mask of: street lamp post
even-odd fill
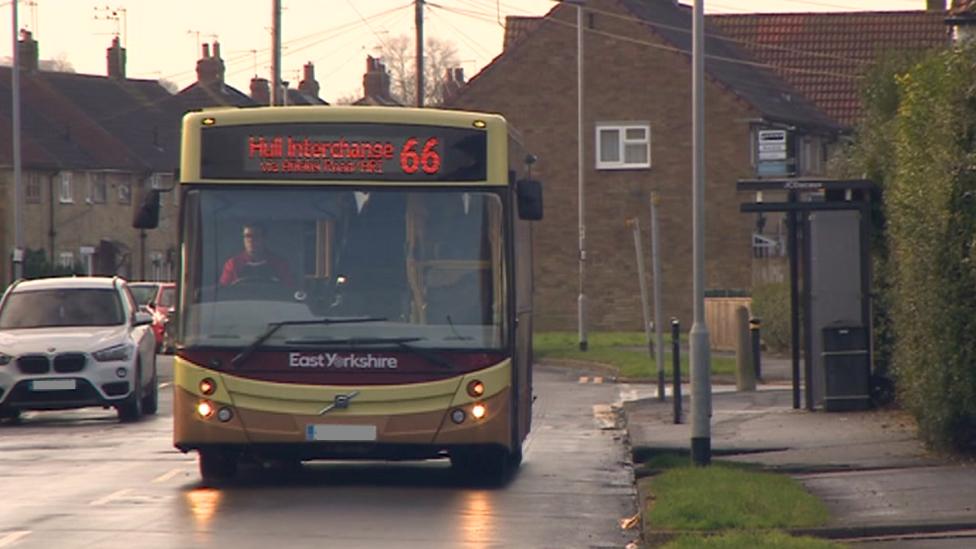
[[[694,320],[689,336],[692,383],[692,435],[691,439],[692,461],[697,466],[709,465],[711,456],[710,431],[711,397],[709,347],[709,334],[704,316],[704,101],[704,0],[695,0],[692,26],[693,44],[692,52],[693,152],[693,267]]]
[[[577,20],[577,134],[578,146],[577,150],[578,176],[578,268],[579,273],[578,288],[578,327],[579,349],[584,352],[588,349],[587,332],[587,300],[585,292],[586,256],[585,194],[584,175],[584,147],[585,141],[583,116],[584,110],[583,79],[583,10],[584,0],[567,0],[576,6]]]
[[[12,5],[12,29],[13,51],[12,83],[12,143],[14,190],[13,204],[14,216],[14,249],[12,255],[12,276],[15,280],[23,277],[24,244],[23,225],[23,213],[21,209],[22,184],[20,108],[20,68],[18,34],[18,0],[13,0]]]

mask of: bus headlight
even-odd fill
[[[487,410],[484,405],[479,403],[474,405],[471,410],[472,416],[477,420],[482,419],[485,415]]]
[[[233,412],[231,408],[227,407],[221,407],[217,412],[217,419],[222,422],[226,422],[230,421],[233,417]]]
[[[451,414],[451,418],[454,423],[459,424],[463,423],[465,419],[465,414],[464,410],[460,409],[454,409]]]
[[[202,400],[197,404],[196,411],[200,417],[205,419],[211,417],[214,413],[214,406],[210,401],[206,400]]]

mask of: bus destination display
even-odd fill
[[[358,124],[284,124],[272,126],[217,126],[202,129],[201,177],[211,179],[342,179],[413,181],[483,181],[486,177],[487,138],[483,130],[426,126]]]

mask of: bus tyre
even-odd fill
[[[504,485],[509,479],[511,475],[514,456],[503,447],[499,446],[492,446],[488,447],[481,447],[457,449],[450,454],[452,468],[464,479],[478,486],[498,487]]]
[[[143,413],[143,404],[142,387],[140,382],[141,376],[141,365],[137,365],[132,392],[122,403],[117,406],[117,412],[121,422],[134,422],[139,420]]]
[[[218,449],[198,450],[198,459],[200,475],[205,483],[217,483],[230,480],[236,476],[239,462],[237,455],[232,452]]]

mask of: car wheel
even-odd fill
[[[210,449],[204,450],[202,449],[198,451],[198,459],[200,475],[205,483],[217,483],[233,479],[237,473],[239,460],[236,453],[219,449]]]
[[[7,422],[11,424],[15,424],[19,422],[21,413],[20,409],[6,409],[4,410],[0,410],[0,423]]]
[[[145,415],[155,415],[158,410],[158,379],[156,374],[154,372],[148,394],[143,397],[142,402],[142,410]]]
[[[134,379],[134,388],[131,394],[121,404],[117,406],[117,410],[120,421],[125,422],[134,422],[139,420],[143,412],[143,407],[141,377],[141,364],[137,364]]]

